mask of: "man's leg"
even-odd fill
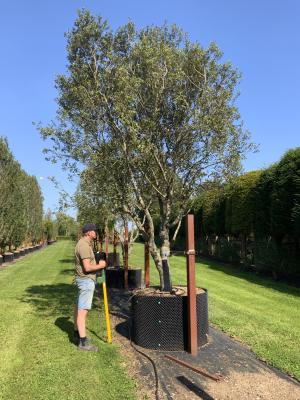
[[[78,331],[77,321],[78,309],[77,304],[74,304],[74,331]]]
[[[79,333],[80,338],[85,338],[86,336],[86,317],[88,313],[88,310],[83,309],[79,309],[77,313],[77,325]]]
[[[76,323],[79,334],[79,340],[78,349],[82,350],[93,351],[98,351],[97,347],[90,344],[90,342],[86,336],[86,319],[88,312],[91,308],[95,286],[95,281],[88,279],[77,279],[76,281],[79,291],[79,295],[78,297]]]

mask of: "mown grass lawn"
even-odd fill
[[[11,400],[43,400],[54,399],[58,400],[135,399],[135,384],[126,374],[123,363],[116,346],[107,344],[103,340],[106,336],[104,316],[99,313],[99,308],[94,307],[89,317],[89,334],[100,347],[100,353],[81,353],[69,340],[73,330],[72,316],[75,292],[72,284],[74,243],[62,241],[25,257],[0,272],[0,399]]]
[[[243,272],[234,267],[213,261],[197,260],[196,271],[197,285],[208,289],[209,309],[209,315],[210,323],[216,326],[250,346],[255,353],[270,364],[294,376],[300,381],[300,289],[295,288],[248,272]],[[172,280],[173,284],[186,284],[186,262],[184,256],[172,256],[170,259]],[[129,259],[130,266],[144,266],[143,245],[135,244]],[[152,261],[151,264],[151,285],[159,284],[159,277]]]

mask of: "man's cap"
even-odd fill
[[[97,229],[96,225],[92,223],[87,223],[89,224],[85,224],[82,228],[82,232],[83,234],[88,232],[91,231],[95,231],[96,233]]]

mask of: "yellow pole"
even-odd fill
[[[106,282],[104,280],[102,284],[103,285],[103,289],[104,305],[106,322],[107,334],[107,341],[108,343],[112,343],[111,335],[110,320],[108,305],[107,294],[106,286]]]

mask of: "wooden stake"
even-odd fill
[[[114,229],[113,230],[113,267],[116,267],[117,256],[116,255],[116,233]]]
[[[150,285],[150,265],[149,248],[149,244],[146,240],[144,247],[144,271],[145,287],[147,287],[147,289]]]
[[[128,225],[126,222],[125,226],[124,239],[124,285],[125,289],[128,289]]]
[[[198,348],[197,337],[197,322],[196,299],[196,288],[195,265],[195,254],[194,231],[194,215],[189,214],[186,218],[186,248],[187,270],[187,278],[188,300],[188,346],[190,354],[196,357]]]
[[[108,228],[106,225],[105,232],[105,249],[106,257],[107,267],[108,265],[108,261],[109,245],[109,233]]]

